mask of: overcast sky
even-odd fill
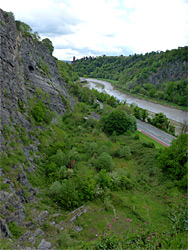
[[[53,55],[62,60],[72,60],[72,57],[80,58],[84,56],[115,55],[124,55],[137,54],[160,50],[164,51],[188,45],[188,0],[33,0],[29,1],[25,0],[0,0],[0,8],[4,10],[13,12],[16,20],[22,21],[26,23],[43,38],[47,37],[52,41],[55,48]]]

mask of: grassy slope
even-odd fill
[[[158,148],[164,147],[155,142],[156,148],[148,148],[144,147],[142,142],[153,142],[153,140],[137,132],[134,134],[139,134],[140,139],[136,140],[133,135],[127,134],[120,136],[107,137],[104,133],[101,132],[97,124],[93,127],[85,124],[83,118],[87,113],[95,110],[82,103],[76,107],[74,112],[69,114],[66,118],[59,117],[57,124],[43,124],[43,130],[37,129],[25,139],[21,135],[21,130],[18,130],[15,138],[22,138],[22,143],[19,145],[11,140],[11,134],[7,132],[7,141],[11,141],[13,154],[3,158],[3,168],[7,176],[17,185],[17,173],[13,172],[11,166],[12,162],[22,164],[25,160],[25,156],[21,152],[21,144],[25,142],[31,144],[36,140],[32,140],[33,136],[38,138],[40,142],[39,151],[39,157],[34,158],[35,163],[38,167],[38,172],[28,173],[28,178],[32,186],[40,189],[39,199],[36,204],[25,204],[26,214],[25,223],[31,222],[34,217],[33,212],[35,208],[39,212],[47,210],[49,214],[48,220],[40,227],[47,233],[47,239],[58,249],[66,249],[71,245],[75,250],[81,241],[87,242],[95,240],[97,235],[101,235],[106,232],[106,225],[114,219],[113,228],[116,234],[121,233],[129,226],[132,231],[136,230],[139,224],[144,227],[144,222],[157,228],[161,227],[161,225],[168,227],[169,223],[167,215],[167,208],[165,196],[178,193],[177,190],[173,189],[174,184],[170,181],[167,185],[156,165],[155,155]],[[48,162],[50,158],[48,154],[51,150],[68,147],[68,150],[74,148],[79,155],[74,171],[80,171],[80,174],[87,179],[88,174],[94,171],[93,179],[97,177],[97,172],[92,164],[91,158],[95,156],[89,155],[88,146],[95,142],[99,151],[104,146],[106,146],[113,159],[114,167],[112,174],[118,176],[125,175],[128,180],[125,187],[117,189],[110,189],[105,187],[101,196],[96,196],[94,200],[86,202],[84,206],[91,206],[88,212],[77,218],[73,225],[70,221],[73,215],[49,197],[49,188],[53,181],[44,175],[44,161]],[[114,156],[115,148],[129,146],[132,154],[131,159],[128,160]],[[63,220],[62,225],[65,229],[64,231],[59,230],[50,223],[54,222],[58,223]],[[77,234],[73,228],[74,224],[84,229]],[[125,222],[128,217],[131,221],[130,226]],[[22,235],[26,232],[26,228],[21,228]],[[37,247],[41,239],[39,238],[36,242],[35,247]],[[24,242],[24,246],[29,246],[30,242]],[[28,165],[24,164],[24,169],[27,169]],[[27,189],[23,191],[27,197]],[[20,145],[20,151],[16,150]],[[55,213],[58,216],[54,217]]]
[[[67,229],[66,234],[72,237],[70,244],[74,246],[81,240],[86,242],[96,239],[96,235],[100,235],[106,232],[106,225],[112,222],[112,219],[115,219],[114,226],[115,233],[120,233],[126,229],[126,219],[131,218],[131,226],[133,231],[137,228],[138,224],[145,225],[142,223],[146,222],[159,228],[161,224],[168,226],[169,222],[167,215],[167,209],[165,201],[166,190],[165,185],[160,182],[160,174],[155,167],[155,153],[156,149],[143,148],[142,141],[149,141],[146,137],[141,138],[141,140],[135,140],[134,136],[126,135],[115,138],[122,145],[127,145],[131,146],[132,156],[131,160],[127,161],[121,158],[113,157],[113,161],[115,166],[115,172],[122,171],[128,175],[133,185],[131,188],[113,191],[106,190],[106,194],[103,198],[97,199],[86,203],[85,206],[89,206],[92,208],[73,223],[84,229],[80,233],[76,233],[72,229],[69,221],[71,217],[68,213],[61,208],[61,214],[58,219],[59,220],[63,219]],[[87,156],[84,147],[89,143],[100,141],[102,141],[104,145],[109,139],[102,133],[96,134],[95,129],[92,130],[83,128],[83,123],[79,121],[79,126],[73,127],[71,132],[69,123],[65,125],[63,122],[60,126],[54,126],[53,130],[58,141],[64,140],[64,136],[65,134],[72,137],[74,146],[82,153],[83,164],[87,166]],[[53,205],[44,192],[43,201],[43,208],[48,209],[50,214],[59,212],[59,208]],[[41,142],[44,143],[44,139],[46,144],[50,145],[54,139],[50,136],[47,131],[41,138]],[[36,175],[29,178],[32,180],[36,179]],[[49,235],[49,236],[53,243],[54,238]],[[51,204],[49,208],[47,208],[47,203]],[[37,180],[37,186],[41,185]],[[40,182],[41,184],[41,175],[39,175]],[[164,147],[160,145],[157,145],[157,147]],[[31,184],[35,184],[33,180]]]
[[[144,227],[144,222],[157,228],[161,228],[161,225],[168,227],[169,223],[167,215],[167,207],[165,199],[166,195],[173,195],[178,192],[172,188],[174,183],[169,182],[168,187],[156,165],[155,154],[157,149],[164,147],[154,142],[157,148],[148,148],[143,146],[142,141],[148,142],[152,140],[143,135],[138,132],[140,139],[135,140],[134,135],[127,134],[120,136],[108,138],[104,133],[100,132],[97,127],[93,128],[85,126],[83,118],[84,114],[77,109],[74,114],[70,114],[63,122],[61,116],[56,125],[45,125],[43,130],[36,130],[31,134],[40,140],[40,155],[48,160],[48,155],[44,149],[49,149],[56,145],[60,147],[69,143],[74,147],[79,154],[79,159],[74,169],[81,169],[85,176],[90,172],[91,156],[88,155],[88,144],[97,143],[99,149],[104,145],[109,145],[109,151],[112,155],[116,147],[120,145],[120,147],[129,146],[133,155],[130,160],[113,156],[114,169],[112,173],[122,174],[126,175],[129,180],[128,186],[122,189],[112,190],[105,188],[102,196],[96,198],[92,201],[85,202],[85,206],[91,207],[88,212],[77,218],[73,225],[70,221],[73,215],[57,204],[48,196],[51,180],[44,175],[43,162],[35,157],[35,162],[38,167],[38,172],[28,174],[28,179],[33,186],[39,188],[40,194],[38,198],[43,198],[35,204],[25,204],[26,210],[25,224],[33,220],[33,208],[39,212],[47,210],[49,214],[48,220],[40,228],[45,231],[47,235],[47,239],[58,249],[66,249],[72,245],[73,249],[78,249],[80,241],[89,242],[97,239],[97,235],[101,235],[105,233],[107,224],[111,222],[114,232],[118,234],[124,232],[127,227],[130,226],[132,231],[136,230],[139,224]],[[5,160],[3,168],[8,170],[7,175],[12,178],[12,181],[16,183],[16,177],[10,173],[11,170]],[[65,229],[63,232],[51,225],[54,220],[57,223],[63,221],[62,225]],[[73,228],[75,224],[84,229],[77,234]],[[131,220],[128,226],[126,221],[128,217]],[[36,248],[41,239],[36,240]],[[29,242],[24,242],[24,246],[29,246]],[[25,233],[25,229],[21,229],[22,234]],[[15,151],[14,159],[18,158]],[[59,215],[54,217],[55,213]],[[24,168],[28,168],[25,164]],[[25,193],[27,196],[27,189]],[[115,220],[112,224],[113,218]]]
[[[154,144],[157,149],[163,148],[165,147],[161,144],[157,142],[151,138],[138,131],[136,131],[135,134],[138,134],[140,139],[140,141],[148,143],[149,142],[155,143]]]

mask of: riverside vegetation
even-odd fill
[[[66,82],[66,87],[69,91],[68,95],[64,96],[62,91],[57,92],[59,99],[67,110],[63,115],[53,111],[53,97],[38,86],[33,87],[32,96],[27,96],[27,102],[18,99],[16,112],[26,118],[31,125],[29,129],[22,126],[12,118],[10,123],[4,124],[2,130],[4,152],[1,155],[1,166],[3,175],[1,177],[1,190],[8,195],[15,188],[14,196],[20,194],[24,208],[24,222],[6,218],[8,213],[14,214],[17,207],[16,202],[6,204],[7,212],[2,214],[1,221],[6,220],[11,236],[6,234],[0,241],[0,249],[23,249],[30,246],[40,249],[40,243],[43,236],[54,249],[187,249],[187,134],[181,134],[168,149],[159,144],[150,140],[136,131],[135,107],[130,107],[125,103],[121,103],[113,97],[87,88],[81,83],[72,65],[56,60],[57,65],[61,79]],[[52,81],[52,70],[45,60],[41,69],[38,65],[42,76],[46,76]],[[39,212],[46,216],[44,220],[39,221],[35,215]],[[8,103],[9,94],[7,90],[3,97]],[[99,99],[103,101],[103,110],[96,101]],[[145,112],[140,112],[141,119],[146,119]],[[36,193],[31,196],[31,191]],[[0,209],[3,211],[3,203]],[[48,84],[50,89],[52,84]],[[67,97],[72,95],[72,99]],[[37,226],[39,231],[35,231]],[[7,240],[8,236],[12,240]]]
[[[113,56],[85,57],[84,58],[75,60],[74,67],[79,76],[84,76],[101,79],[110,80],[113,85],[121,90],[132,94],[136,94],[140,97],[173,104],[182,108],[187,106],[188,81],[187,74],[187,59],[188,47],[187,46],[169,51],[152,52],[138,55],[138,54],[127,56]]]

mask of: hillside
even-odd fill
[[[186,198],[187,182],[186,170],[187,158],[187,135],[183,134],[174,141],[171,147],[166,148],[142,135],[136,130],[137,126],[133,111],[126,104],[121,104],[111,96],[83,87],[72,65],[59,61],[52,56],[53,46],[49,39],[40,40],[39,36],[25,23],[14,20],[12,13],[6,13],[0,9],[0,69],[1,101],[1,133],[0,202],[0,249],[7,250],[27,250],[98,249],[187,249],[186,237],[187,223],[187,202]],[[102,109],[97,100],[99,96],[104,100]]]
[[[122,90],[138,94],[143,97],[146,96],[157,99],[164,100],[183,106],[187,106],[188,80],[188,47],[180,47],[180,48],[164,52],[154,52],[138,55],[136,54],[128,57],[122,56],[100,56],[95,58],[91,57],[87,57],[74,61],[74,67],[79,76],[87,75],[87,77],[96,78],[100,78],[114,80],[114,85]]]

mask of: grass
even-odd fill
[[[139,135],[140,142],[141,141],[142,142],[146,142],[146,143],[150,142],[154,143],[154,144],[157,149],[164,148],[166,147],[161,144],[157,142],[151,138],[138,131],[137,131],[134,133]]]
[[[138,227],[138,225],[144,226],[144,221],[148,224],[156,227],[160,227],[169,223],[167,216],[165,217],[164,211],[166,211],[166,203],[161,202],[160,198],[157,199],[152,193],[146,194],[142,192],[128,192],[116,191],[118,192],[113,192],[112,197],[111,207],[106,210],[103,202],[99,200],[97,201],[88,203],[91,209],[89,209],[87,213],[83,214],[74,221],[74,224],[84,229],[81,232],[73,234],[74,238],[79,241],[84,239],[85,242],[89,242],[97,239],[98,235],[99,236],[109,232],[106,227],[109,222],[112,226],[113,230],[116,234],[120,234],[126,230],[127,224],[126,220],[129,218],[131,222],[131,227],[133,231]]]
[[[130,190],[111,191],[106,197],[108,200],[104,201],[105,198],[91,202],[87,202],[86,205],[92,208],[85,214],[84,214],[75,221],[75,225],[83,228],[82,232],[77,233],[72,230],[69,222],[70,216],[64,219],[64,223],[66,224],[70,234],[77,241],[81,240],[88,241],[95,240],[97,235],[103,234],[106,229],[106,225],[112,221],[115,217],[114,210],[118,219],[114,228],[115,232],[120,233],[126,228],[125,222],[127,217],[133,221],[133,228],[145,221],[155,224],[156,226],[160,225],[163,220],[165,225],[167,222],[162,215],[165,209],[160,197],[158,198],[152,195],[151,186],[154,177],[148,177],[147,174],[148,168],[152,165],[155,160],[154,157],[156,149],[149,149],[142,146],[142,142],[153,142],[157,148],[163,148],[163,146],[144,135],[139,132],[136,132],[132,135],[116,136],[121,146],[128,145],[132,147],[132,158],[130,161],[126,161],[122,158],[114,157],[113,160],[117,171],[121,170],[130,175],[130,180],[133,181],[134,187]],[[59,127],[53,126],[53,131],[48,130],[44,131],[41,135],[40,141],[41,143],[49,146],[52,142],[55,143],[54,139],[61,142],[65,140],[65,137],[71,136],[72,144],[80,154],[86,165],[89,159],[85,150],[87,150],[85,144],[83,146],[83,140],[88,145],[94,142],[101,142],[101,145],[111,145],[113,144],[102,132],[96,137],[87,129],[82,130],[82,134],[78,133],[77,134],[78,126],[71,130],[68,124],[62,129]],[[140,138],[138,141],[134,139],[135,134],[139,134]],[[37,183],[37,180],[33,180],[31,184]],[[152,189],[157,190],[156,184]],[[72,137],[72,133],[74,133],[75,137]],[[151,157],[150,161],[146,160]],[[145,193],[147,189],[147,194]]]
[[[99,235],[103,235],[107,231],[106,227],[108,223],[113,224],[113,229],[116,234],[120,234],[126,230],[128,217],[131,221],[131,231],[137,229],[139,224],[144,225],[145,222],[156,227],[169,224],[166,206],[164,199],[166,192],[166,186],[160,179],[160,171],[157,171],[155,157],[157,150],[165,147],[150,138],[137,131],[133,134],[129,133],[120,136],[116,136],[109,138],[103,133],[99,132],[99,128],[95,127],[95,133],[93,128],[88,128],[84,127],[84,122],[80,121],[75,121],[71,115],[66,121],[59,118],[59,123],[49,126],[45,124],[45,129],[31,133],[30,135],[38,137],[40,142],[39,151],[40,158],[34,163],[38,166],[38,170],[27,175],[28,179],[32,186],[40,189],[40,193],[36,195],[36,198],[43,198],[32,204],[24,204],[27,211],[25,221],[30,222],[36,217],[32,212],[35,208],[38,214],[46,209],[49,214],[47,221],[40,227],[46,232],[47,241],[51,242],[53,247],[55,246],[59,249],[66,249],[63,244],[78,249],[75,245],[82,241],[89,242],[97,239]],[[122,186],[116,189],[104,187],[102,195],[96,194],[94,200],[85,202],[85,207],[89,206],[91,209],[84,213],[74,221],[74,224],[69,221],[74,216],[52,200],[48,195],[49,187],[54,180],[49,177],[45,176],[45,168],[51,160],[50,156],[55,156],[58,149],[62,149],[65,153],[70,152],[74,148],[79,157],[76,160],[75,174],[78,170],[82,177],[89,180],[89,176],[94,179],[99,175],[92,162],[93,158],[95,162],[98,152],[106,147],[113,156],[114,169],[112,175],[114,174],[114,179],[118,176],[125,177]],[[26,159],[20,147],[9,153],[9,157],[4,155],[2,161],[4,169],[14,182],[16,188],[20,188],[21,184],[16,179],[19,169],[13,172],[11,167],[15,162],[19,165],[26,164]],[[126,160],[113,153],[116,149],[129,145],[132,155],[130,160]],[[58,224],[61,220],[65,231],[60,231],[53,225],[49,224],[54,221]],[[156,148],[147,148],[143,146],[143,142],[153,142]],[[96,144],[96,151],[93,155],[88,151],[91,144]],[[19,229],[13,223],[12,230],[16,237],[20,233]],[[84,228],[79,233],[74,230],[75,225]],[[24,190],[26,196],[30,195],[26,187]],[[37,241],[35,246],[39,245],[40,237]],[[5,185],[1,188],[8,189],[8,185]],[[21,135],[23,131],[19,129],[18,133]],[[139,135],[139,139],[135,139],[135,135]],[[55,219],[52,215],[59,214]],[[47,165],[42,165],[44,161]]]

